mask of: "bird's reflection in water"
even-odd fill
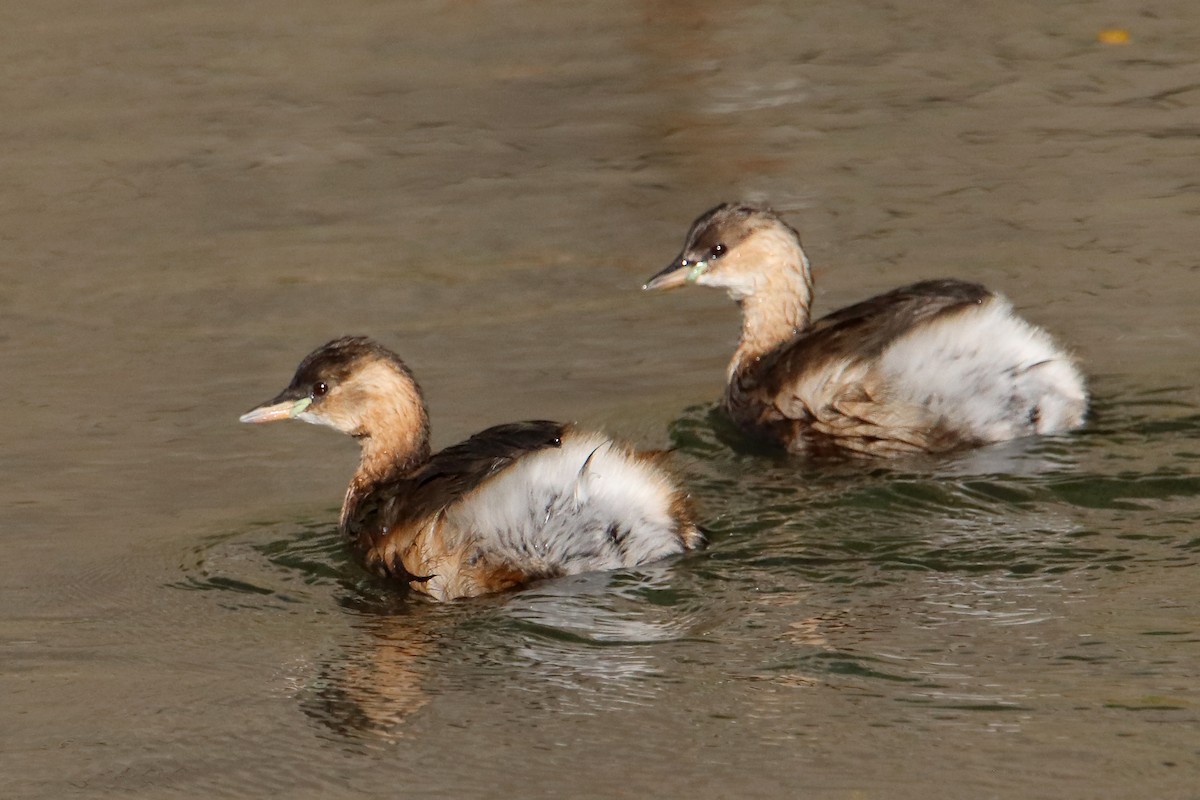
[[[357,612],[351,634],[298,690],[303,712],[341,737],[392,742],[404,738],[408,721],[440,697],[495,692],[525,696],[524,704],[552,708],[561,713],[587,713],[649,702],[662,688],[661,645],[694,636],[707,626],[679,587],[670,562],[633,572],[585,574],[542,583],[523,591],[438,606],[415,597],[342,602]]]
[[[550,703],[558,713],[588,713],[650,702],[663,688],[662,675],[669,670],[662,660],[668,644],[698,635],[706,625],[702,617],[677,591],[669,565],[627,575],[589,574],[570,581],[555,581],[513,597],[502,609],[506,628],[521,631],[510,657],[526,677],[520,684],[523,689],[540,694],[542,704]]]
[[[351,630],[330,656],[321,661],[315,670],[302,667],[297,671],[304,674],[296,688],[302,710],[318,723],[343,737],[355,738],[364,737],[391,741],[401,737],[405,720],[429,702],[423,682],[426,659],[436,648],[440,621],[423,615],[429,604],[397,593],[396,598],[355,596],[342,597],[340,605],[355,614]]]
[[[545,583],[528,591],[513,595],[501,608],[502,613],[511,620],[542,631],[551,638],[580,641],[595,644],[642,644],[678,639],[686,635],[695,623],[687,614],[679,615],[670,566],[660,564],[644,568],[633,574],[591,573]],[[660,601],[648,603],[648,597]]]

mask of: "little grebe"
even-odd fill
[[[662,290],[690,283],[724,288],[742,309],[741,337],[728,369],[723,408],[746,433],[800,453],[828,449],[878,455],[944,451],[1071,429],[1083,423],[1087,405],[1085,382],[1073,361],[1043,330],[1016,316],[1007,300],[977,284],[950,279],[922,281],[876,296],[811,322],[812,276],[797,232],[766,207],[727,203],[706,212],[693,223],[679,257],[642,287]]]
[[[691,518],[685,494],[649,454],[640,454],[600,434],[575,431],[571,425],[541,420],[494,426],[436,454],[430,455],[428,418],[421,391],[407,366],[393,353],[365,337],[345,337],[318,348],[301,362],[290,384],[278,396],[241,416],[241,422],[259,423],[293,418],[332,427],[359,440],[362,459],[344,498],[339,527],[369,571],[398,579],[440,601],[501,591],[541,578],[635,566],[704,545],[704,537]]]

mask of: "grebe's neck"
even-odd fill
[[[754,253],[738,253],[743,257],[753,258],[756,266],[752,284],[746,292],[739,287],[730,287],[729,293],[738,303],[742,313],[742,328],[740,340],[729,367],[729,377],[752,367],[758,359],[794,337],[809,325],[812,291],[812,279],[808,261],[794,232],[784,226],[759,233],[742,247],[754,246]]]
[[[360,462],[344,497],[339,526],[345,535],[356,538],[357,534],[352,532],[365,508],[370,508],[368,501],[380,485],[391,479],[401,477],[416,470],[430,459],[428,417],[419,388],[410,376],[389,371],[375,377],[377,388],[386,387],[386,391],[372,393],[352,433],[359,442],[361,450]]]
[[[430,449],[427,423],[423,424],[420,436],[413,434],[408,436],[387,438],[374,434],[360,438],[361,458],[355,477],[356,481],[373,483],[410,472],[424,464],[430,458]]]
[[[365,368],[356,381],[355,390],[361,393],[354,427],[350,432],[358,440],[361,450],[361,460],[355,475],[355,484],[366,485],[410,472],[425,463],[430,457],[428,416],[420,389],[410,374],[386,363],[378,363]]]

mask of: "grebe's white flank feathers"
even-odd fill
[[[448,545],[454,547],[453,537],[470,537],[483,552],[514,562],[543,568],[547,574],[566,574],[631,566],[682,552],[701,535],[689,523],[683,531],[674,513],[683,497],[657,466],[597,433],[572,433],[563,437],[561,447],[544,449],[522,457],[446,510]]]
[[[1057,433],[1082,425],[1088,404],[1084,378],[1071,358],[1054,343],[1048,333],[1015,315],[1009,301],[996,295],[986,303],[930,320],[900,337],[882,353],[878,367],[903,400],[921,404],[946,425],[984,442],[997,442],[1028,435]]]

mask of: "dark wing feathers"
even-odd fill
[[[780,391],[809,367],[845,358],[872,359],[877,357],[897,338],[919,325],[942,315],[982,304],[994,294],[979,284],[949,279],[938,279],[919,282],[892,290],[839,310],[817,320],[799,335],[763,358],[761,365],[754,370],[769,391]]]
[[[430,460],[413,473],[375,485],[372,491],[373,507],[367,517],[360,513],[357,517],[358,524],[380,531],[396,529],[412,522],[431,517],[524,455],[540,450],[559,446],[571,425],[548,421],[529,421],[499,425],[480,432],[460,443],[447,448],[433,455]]]
[[[540,420],[498,425],[484,430],[460,443],[444,449],[436,454],[413,476],[421,488],[436,482],[453,484],[461,492],[469,491],[487,478],[524,454],[551,447],[558,447],[569,425],[549,421]]]
[[[804,333],[804,339],[818,337],[839,340],[852,339],[855,351],[869,357],[876,357],[896,338],[920,324],[949,311],[980,304],[993,294],[982,285],[949,279],[925,281],[898,288],[831,313],[813,323]]]

